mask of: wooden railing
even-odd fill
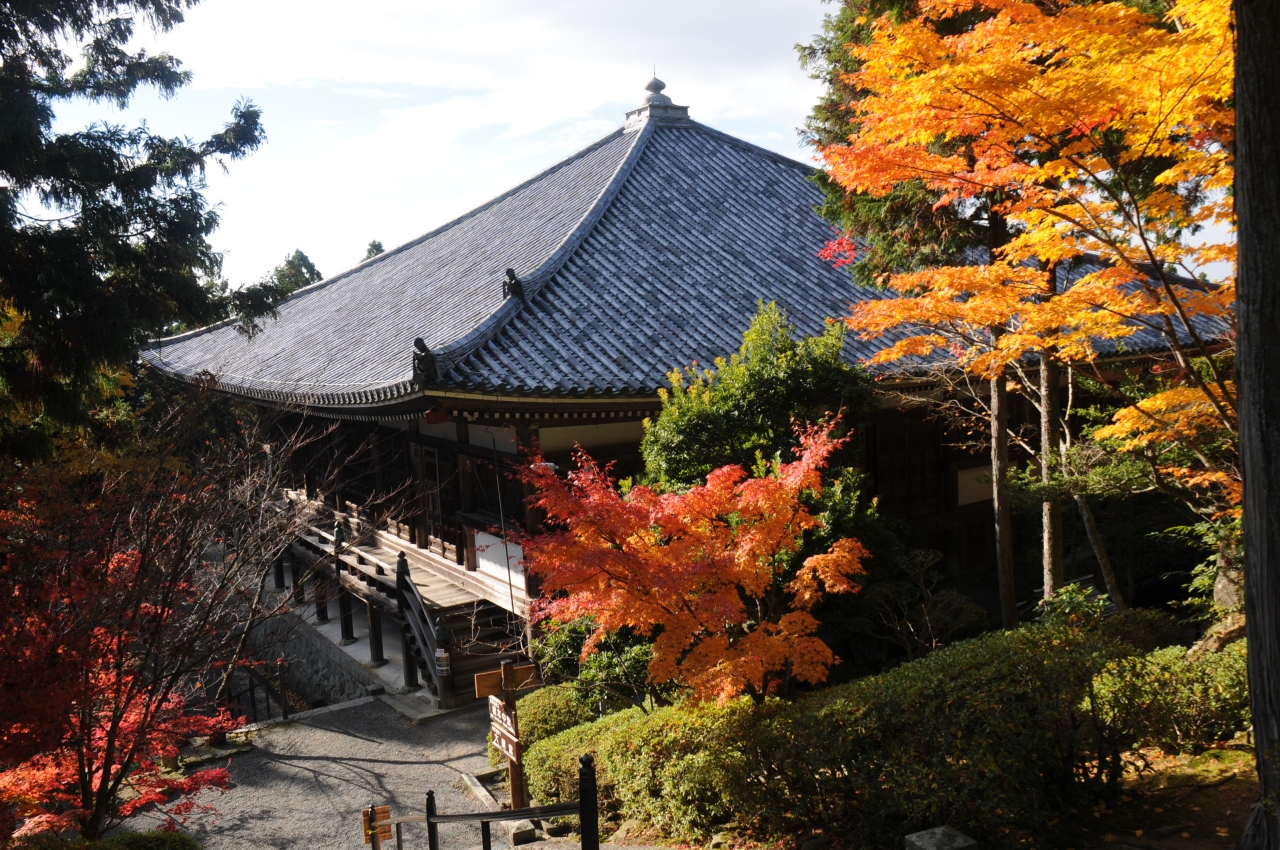
[[[492,850],[490,823],[577,815],[579,819],[582,850],[599,850],[599,820],[596,772],[592,756],[583,754],[580,758],[578,802],[467,814],[444,815],[437,812],[434,791],[427,791],[425,815],[390,816],[390,807],[371,805],[362,812],[362,824],[365,844],[371,844],[374,850],[382,850],[382,844],[394,838],[396,850],[403,850],[403,823],[426,823],[429,850],[441,850],[437,825],[447,823],[480,823],[483,850]]]
[[[274,683],[254,666],[248,666],[228,671],[227,676],[233,676],[238,672],[246,673],[247,683],[241,690],[230,691],[225,703],[238,705],[244,717],[255,723],[259,721],[257,693],[262,691],[264,720],[270,720],[274,715],[272,708],[272,701],[278,707],[281,720],[287,720],[289,715],[287,695],[284,683],[284,671],[282,662],[278,662],[273,677]]]
[[[308,531],[322,541],[320,545],[301,539],[300,543],[333,560],[333,578],[337,583],[357,592],[363,591],[357,582],[375,590],[394,604],[402,629],[402,636],[412,639],[441,707],[452,708],[457,703],[450,670],[437,661],[437,649],[449,652],[448,631],[436,617],[411,577],[406,557],[402,553],[394,566],[364,551],[348,547],[331,532],[316,526],[309,526]],[[419,685],[417,661],[406,639],[403,656],[403,676],[407,687]],[[349,612],[341,611],[344,640],[349,637]],[[316,586],[317,606],[323,604],[322,589]]]

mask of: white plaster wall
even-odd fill
[[[473,425],[469,425],[469,442],[472,446],[483,449],[490,449],[496,446],[497,451],[512,454],[518,454],[518,447],[514,429],[506,427],[497,427]]]
[[[959,505],[972,504],[993,499],[991,480],[979,480],[984,476],[990,476],[990,469],[986,467],[969,468],[957,471],[957,501]]]
[[[436,424],[430,424],[423,421],[419,421],[419,433],[425,435],[456,442],[457,440],[457,425],[453,422],[448,422]]]
[[[499,579],[505,584],[508,579],[507,563],[510,565],[510,575],[514,578],[516,586],[521,588],[525,586],[521,561],[523,557],[522,547],[509,541],[505,546],[501,537],[478,531],[475,535],[477,571]]]
[[[586,448],[627,443],[639,443],[643,435],[643,425],[641,421],[633,421],[549,428],[544,427],[539,430],[539,446],[544,453],[558,452],[571,450],[576,443]]]

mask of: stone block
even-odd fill
[[[905,850],[970,850],[978,846],[976,841],[953,828],[949,826],[942,826],[908,835],[905,839]]]
[[[523,820],[514,822],[508,821],[507,826],[511,846],[515,846],[532,843],[537,840],[537,829],[531,821],[527,820]]]

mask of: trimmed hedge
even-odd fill
[[[1101,674],[1096,681],[1097,700],[1107,721],[1131,730],[1131,744],[1135,746],[1155,746],[1167,753],[1199,753],[1212,743],[1229,739],[1250,723],[1246,641],[1241,640],[1227,646],[1222,651],[1192,659],[1179,647],[1164,649],[1142,656],[1116,661]]]
[[[889,672],[807,695],[794,703],[772,701],[756,709],[746,699],[726,705],[682,705],[645,714],[636,708],[564,731],[529,748],[524,762],[530,789],[540,803],[576,799],[578,756],[590,752],[597,760],[602,805],[623,817],[640,819],[676,839],[701,840],[730,821],[773,840],[819,828],[847,836],[853,845],[890,846],[912,831],[947,822],[985,841],[997,841],[1011,830],[1042,829],[1065,810],[1114,796],[1123,767],[1122,754],[1135,741],[1135,712],[1111,710],[1127,697],[1094,686],[1127,663],[1140,673],[1184,650],[1173,648],[1142,659],[1136,645],[1152,646],[1172,636],[1171,618],[1139,614],[1089,631],[1042,624],[962,642]],[[1222,734],[1241,720],[1229,711],[1185,730],[1187,735]],[[1217,694],[1231,689],[1234,673],[1219,675]],[[1199,685],[1189,685],[1177,694],[1203,694]]]
[[[559,732],[590,721],[594,718],[594,714],[580,704],[569,684],[560,684],[541,688],[518,699],[516,703],[521,742],[526,750],[532,745]],[[496,768],[506,766],[506,758],[492,744],[492,732],[489,736],[488,757],[490,765]]]
[[[607,778],[601,782],[601,796],[628,818],[640,818],[673,837],[701,839],[731,819],[774,837],[819,827],[837,829],[865,843],[892,843],[909,831],[946,822],[988,837],[1011,825],[1032,826],[1047,821],[1061,804],[1096,796],[1120,770],[1119,749],[1093,727],[1081,705],[1093,676],[1111,661],[1134,652],[1130,647],[1098,634],[1039,626],[966,641],[886,673],[812,694],[793,704],[773,702],[754,710],[749,702],[664,709],[644,715],[632,710],[556,735],[531,748],[525,762],[530,788],[541,802],[574,798],[577,756],[591,751]]]

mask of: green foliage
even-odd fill
[[[366,261],[385,253],[385,249],[382,243],[377,240],[371,240],[367,247],[366,253],[363,259]]]
[[[673,694],[673,687],[649,683],[649,665],[652,659],[652,642],[626,631],[606,634],[599,641],[594,652],[582,659],[582,650],[588,638],[595,630],[595,623],[590,617],[565,623],[548,620],[541,624],[542,634],[533,643],[532,651],[547,682],[563,682],[579,706],[594,715],[642,704],[647,697],[664,702]]]
[[[1107,605],[1107,598],[1089,587],[1078,583],[1072,583],[1063,587],[1038,602],[1038,618],[1043,622],[1054,625],[1072,628],[1094,628],[1101,622]]]
[[[1182,647],[1170,647],[1140,656],[1117,660],[1097,678],[1095,686],[1102,715],[1106,722],[1131,730],[1133,746],[1156,746],[1167,753],[1197,753],[1213,742],[1227,740],[1248,727],[1250,718],[1246,643],[1242,640],[1229,645],[1220,652],[1190,658]]]
[[[274,268],[264,281],[275,286],[283,298],[302,288],[323,279],[323,275],[309,258],[300,250],[295,250],[292,254],[288,255],[282,263]]]
[[[1098,631],[1039,625],[962,642],[886,673],[805,696],[794,703],[772,702],[755,711],[745,702],[659,709],[646,716],[633,709],[569,730],[533,746],[527,757],[529,785],[540,801],[571,799],[576,792],[576,758],[583,753],[593,753],[602,771],[601,796],[624,817],[644,819],[674,838],[698,840],[731,820],[773,840],[818,828],[848,836],[852,843],[883,847],[900,842],[903,833],[946,822],[982,838],[993,838],[1013,824],[1026,829],[1045,825],[1061,810],[1112,795],[1122,768],[1120,744],[1130,733],[1097,722],[1089,700],[1091,682],[1109,663],[1134,654],[1134,649]]]
[[[1143,653],[1180,644],[1182,630],[1177,618],[1168,612],[1143,608],[1132,608],[1102,620],[1097,629],[1104,636],[1130,645]]]
[[[20,842],[16,846],[25,850],[200,850],[201,845],[192,837],[186,834],[174,831],[155,830],[144,832],[121,832],[100,840],[43,836]]]
[[[525,748],[560,732],[591,720],[595,715],[578,701],[570,686],[561,684],[544,687],[522,697],[516,701],[520,738]],[[506,767],[506,758],[492,744],[492,732],[489,736],[488,759],[493,767]]]
[[[847,420],[871,408],[872,401],[870,377],[841,358],[845,331],[841,323],[830,323],[821,335],[798,339],[783,311],[774,303],[762,304],[746,332],[739,352],[727,360],[718,358],[713,369],[692,368],[670,372],[671,390],[662,392],[663,408],[657,419],[647,421],[641,447],[649,482],[676,489],[699,483],[713,469],[732,463],[750,469],[779,455],[789,462],[797,445],[795,423],[815,422],[843,411]]]

